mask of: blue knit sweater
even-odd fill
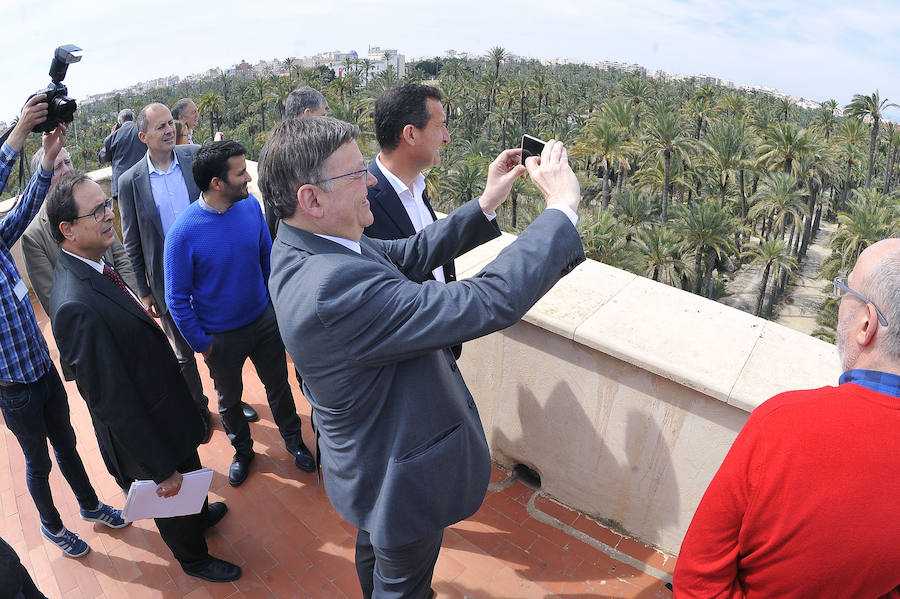
[[[257,199],[252,195],[240,201],[222,215],[202,208],[199,201],[194,202],[179,216],[166,235],[164,253],[165,301],[180,332],[196,352],[204,352],[211,344],[210,334],[229,331],[251,323],[262,314],[269,302],[267,286],[270,267],[271,240]]]

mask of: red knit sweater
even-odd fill
[[[698,598],[900,598],[900,399],[848,383],[841,386],[785,393],[766,401],[752,413],[704,495],[684,539],[674,575],[675,599]]]

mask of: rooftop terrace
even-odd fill
[[[0,535],[13,546],[43,593],[54,599],[127,598],[361,598],[353,560],[356,531],[335,512],[314,475],[301,472],[284,450],[266,403],[264,392],[248,360],[244,373],[245,399],[261,413],[260,421],[250,425],[258,454],[246,483],[238,488],[228,486],[227,475],[233,452],[216,415],[211,442],[200,447],[201,462],[215,471],[209,500],[225,500],[230,513],[208,535],[211,553],[239,564],[245,573],[236,583],[212,584],[184,575],[150,520],[140,521],[125,529],[114,530],[80,520],[73,495],[56,467],[51,471],[51,488],[65,524],[87,541],[93,550],[81,560],[68,558],[39,534],[39,518],[25,486],[24,459],[13,434],[0,425]],[[673,596],[666,587],[676,559],[599,525],[596,521],[558,503],[518,480],[510,471],[494,467],[491,488],[479,513],[447,530],[433,585],[440,598],[579,598],[596,597],[663,598]],[[66,383],[79,451],[101,500],[120,506],[125,499],[102,462],[85,403],[81,399],[73,382]],[[309,406],[291,380],[307,443],[313,445],[309,424]],[[34,307],[55,361],[58,357],[47,317],[35,301]],[[200,366],[205,392],[214,399],[214,388],[204,366]]]

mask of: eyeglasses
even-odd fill
[[[333,177],[323,179],[316,183],[313,183],[313,185],[320,185],[329,181],[335,180],[348,177],[353,177],[355,180],[360,178],[361,175],[364,179],[367,175],[368,171],[365,167],[361,169]]]
[[[833,286],[834,297],[841,298],[847,293],[851,294],[867,304],[871,304],[877,313],[878,321],[881,326],[887,326],[888,324],[887,320],[875,304],[868,298],[848,287],[846,276],[840,276],[832,280]]]
[[[79,219],[88,217],[89,216],[93,216],[95,222],[101,222],[105,217],[107,210],[112,210],[113,202],[112,198],[107,198],[104,203],[100,204],[90,213],[73,218],[71,222],[75,222]]]

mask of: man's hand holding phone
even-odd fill
[[[532,181],[541,193],[548,207],[555,205],[564,205],[576,212],[580,201],[580,185],[573,171],[568,163],[567,152],[562,142],[551,139],[543,145],[539,157],[534,155],[526,156],[525,139],[523,137],[523,150],[522,154],[523,162]],[[540,143],[540,139],[526,137]],[[533,153],[530,148],[528,152]]]

